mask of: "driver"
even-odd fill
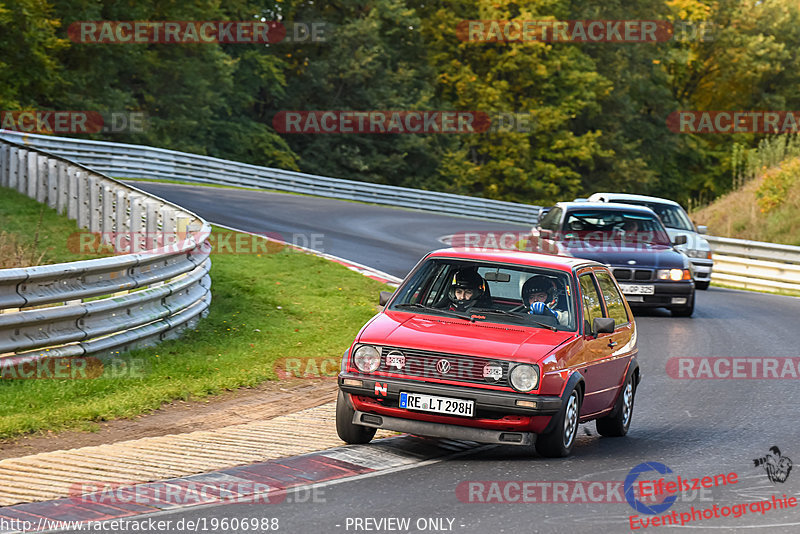
[[[456,271],[453,277],[448,293],[448,297],[450,301],[450,305],[449,309],[452,311],[467,311],[476,305],[482,298],[485,294],[486,290],[485,280],[474,270],[468,269]]]
[[[528,279],[524,284],[522,290],[522,295],[523,306],[530,311],[527,312],[534,315],[550,316],[560,322],[559,312],[553,309],[558,303],[557,287],[554,280],[544,275],[535,275]]]

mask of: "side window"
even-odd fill
[[[617,326],[628,323],[629,319],[621,296],[609,274],[606,272],[595,271],[596,277],[605,301],[609,317],[614,319]]]
[[[595,285],[590,274],[583,274],[579,279],[581,288],[584,319],[584,329],[585,333],[590,333],[594,318],[603,316],[601,302]]]

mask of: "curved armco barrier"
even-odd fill
[[[246,164],[152,147],[39,135],[0,130],[0,137],[42,148],[69,159],[118,177],[180,180],[202,184],[220,184],[309,194],[338,199],[362,201],[456,215],[470,214],[482,218],[535,225],[538,214],[538,206],[529,205],[324,177]],[[800,291],[800,247],[706,236],[712,247],[715,264],[711,280],[737,287],[766,291],[789,290]]]
[[[506,222],[535,223],[538,215],[538,206],[356,181],[332,178],[252,165],[210,157],[144,146],[39,135],[0,130],[0,138],[32,145],[81,163],[96,170],[116,177],[177,180],[202,184],[220,184],[305,194],[423,210],[452,215],[464,215]]]
[[[131,348],[149,345],[178,335],[206,313],[211,300],[209,271],[210,267],[208,239],[211,229],[209,224],[191,212],[61,157],[27,146],[0,139],[0,185],[14,189],[66,214],[112,246],[125,242],[125,254],[105,258],[50,265],[0,270],[0,355],[22,362],[48,357],[114,354]],[[137,236],[149,236],[148,241]]]

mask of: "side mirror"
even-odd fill
[[[703,225],[699,225],[695,228],[697,228],[697,232],[700,234],[707,234],[708,228],[707,230],[707,226]]]
[[[673,241],[673,245],[682,245],[686,244],[688,240],[686,235],[679,235],[675,237]]]
[[[593,321],[593,330],[596,334],[605,333],[613,333],[615,328],[615,320],[612,318],[602,318],[596,317]]]
[[[379,295],[379,305],[381,306],[385,306],[386,304],[392,296],[394,292],[385,291],[381,291]]]

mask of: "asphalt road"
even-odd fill
[[[154,183],[129,182],[134,186],[173,202],[194,212],[209,221],[256,233],[264,233],[276,237],[280,236],[285,241],[361,263],[399,277],[403,278],[426,252],[445,246],[436,239],[441,236],[478,230],[500,232],[527,232],[531,228],[527,226],[441,215],[421,211],[396,209],[381,206],[314,197],[257,191]]]
[[[766,456],[771,446],[778,446],[785,457],[800,460],[800,390],[797,379],[675,379],[667,373],[668,359],[680,357],[799,357],[800,299],[713,288],[699,293],[693,318],[673,318],[664,310],[637,314],[642,382],[638,391],[631,429],[626,438],[599,438],[592,423],[583,426],[572,457],[558,460],[544,459],[523,448],[504,446],[481,448],[467,455],[416,468],[346,481],[321,488],[314,502],[287,502],[273,505],[229,505],[167,513],[161,519],[278,517],[281,532],[306,533],[333,532],[448,532],[463,533],[508,532],[632,532],[631,516],[654,517],[637,513],[620,495],[619,485],[633,468],[644,462],[661,462],[673,471],[668,480],[736,473],[736,483],[706,490],[685,492],[666,513],[730,507],[773,497],[800,497],[800,468],[795,468],[784,482],[770,482],[763,467],[755,467],[754,459]],[[185,206],[209,220],[256,232],[273,231],[289,234],[324,233],[325,251],[402,276],[426,250],[438,247],[438,235],[477,229],[516,229],[520,227],[300,196],[136,183],[140,187]],[[744,515],[704,519],[684,525],[694,531],[800,532],[800,506],[763,513],[749,509]],[[537,482],[536,502],[486,503],[473,501],[490,496],[490,483],[484,482],[484,492],[456,493],[460,484],[471,481],[499,481],[510,499],[521,499],[520,492],[506,482]],[[583,496],[572,487],[559,502],[541,503],[541,491],[551,483],[576,480],[609,482],[603,491]],[[363,519],[409,518],[409,528],[396,531],[396,523],[367,522]],[[679,527],[648,527],[647,532]]]

